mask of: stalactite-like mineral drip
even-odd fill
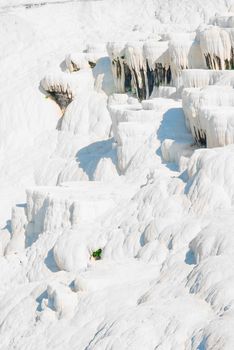
[[[171,69],[173,84],[178,87],[182,86],[182,70],[201,68],[205,68],[206,66],[205,61],[202,55],[199,43],[195,40],[192,40],[186,36],[178,36],[176,39],[176,35],[169,45],[169,52]]]
[[[63,112],[65,111],[68,105],[72,102],[73,98],[73,94],[68,84],[64,84],[61,82],[55,82],[53,83],[45,78],[41,83],[42,88],[46,91],[59,106]]]
[[[125,44],[124,42],[118,43],[111,42],[107,44],[107,48],[108,54],[111,60],[111,64],[113,77],[115,82],[116,92],[120,93],[124,93],[126,90],[130,89],[131,83],[131,74],[125,60]]]
[[[143,43],[141,42],[131,44],[127,44],[125,49],[126,63],[128,66],[131,72],[132,77],[134,86],[136,90],[137,97],[141,100],[146,99],[149,95],[147,81],[147,72],[146,63],[143,56]]]
[[[205,58],[208,69],[220,70],[231,69],[233,65],[233,51],[232,47],[231,38],[228,31],[224,29],[214,26],[210,26],[204,30],[199,33],[201,51]]]
[[[169,60],[168,49],[168,42],[164,41],[158,41],[160,42],[153,41],[149,41],[144,44],[143,51],[144,49],[144,57],[146,61],[147,73],[148,93],[148,97],[150,97],[154,87],[169,85],[171,84],[171,72]]]

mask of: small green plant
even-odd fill
[[[96,260],[100,260],[101,259],[102,249],[101,248],[99,249],[98,250],[93,252],[92,255],[92,257]]]

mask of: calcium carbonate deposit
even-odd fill
[[[234,0],[0,0],[0,350],[234,350]]]

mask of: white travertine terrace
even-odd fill
[[[173,85],[179,88],[181,85],[181,74],[184,69],[195,68],[201,69],[206,68],[205,58],[203,57],[199,43],[195,40],[191,40],[191,35],[184,35],[179,34],[169,37],[170,41],[166,41],[148,40],[144,42],[134,42],[125,44],[124,42],[108,43],[107,48],[109,56],[112,62],[112,69],[117,90],[117,92],[122,93],[126,92],[126,78],[128,87],[132,89],[140,100],[145,99],[150,97],[155,87],[165,87]],[[127,76],[130,69],[131,75]]]
[[[234,73],[233,66],[234,28],[232,0],[132,0],[72,1],[48,0],[42,3],[37,0],[2,0],[0,6],[0,71],[0,346],[2,350],[234,350],[234,344],[234,230]],[[62,112],[49,94],[62,103]]]
[[[181,75],[182,71],[189,69],[201,69],[206,68],[204,57],[202,55],[201,49],[199,43],[195,40],[191,40],[185,36],[179,35],[170,41],[169,48],[170,65],[172,71],[173,83],[178,87],[182,86],[181,79]]]
[[[183,106],[186,118],[191,131],[196,141],[200,142],[208,147],[215,147],[228,145],[233,143],[234,138],[233,129],[233,118],[234,96],[234,89],[229,86],[218,86],[209,86],[205,88],[193,88],[185,89],[183,93]]]
[[[147,140],[155,130],[156,114],[154,110],[146,110],[142,109],[141,105],[135,105],[126,104],[122,105],[113,105],[109,107],[112,120],[113,130],[114,137],[116,142],[118,163],[119,170],[123,173],[125,172],[129,165],[131,160],[137,151]]]
[[[215,26],[210,26],[199,33],[200,46],[202,53],[205,57],[208,68],[218,70],[230,69],[233,65],[232,48],[232,42],[228,31],[222,28]]]
[[[198,69],[189,69],[183,71],[182,74],[183,87],[186,88],[194,87],[195,88],[201,88],[205,87],[209,85],[232,86],[234,86],[234,71],[232,70],[212,70],[202,69],[204,70]]]

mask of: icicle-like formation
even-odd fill
[[[107,51],[112,63],[112,71],[116,88],[116,92],[121,93],[123,93],[129,90],[131,90],[131,73],[129,68],[126,63],[125,56],[125,44],[126,43],[122,42],[117,43],[111,42],[107,44]]]
[[[181,84],[181,73],[184,69],[195,68],[206,68],[206,63],[202,53],[198,42],[190,39],[196,35],[193,33],[188,35],[177,34],[171,35],[172,41],[159,41],[149,40],[145,42],[127,43],[125,47],[123,43],[109,43],[107,46],[109,56],[112,62],[112,69],[117,91],[120,93],[131,91],[136,94],[139,100],[148,99],[154,90],[154,97],[156,94],[155,90],[162,86],[170,86],[174,85],[180,88]]]
[[[233,69],[232,47],[229,32],[221,28],[213,26],[210,26],[199,33],[200,44],[202,52],[206,60],[207,67],[210,69],[220,70],[229,69]]]
[[[85,69],[73,74],[69,74],[60,72],[56,72],[48,74],[41,82],[41,87],[52,96],[53,99],[57,102],[63,112],[74,98],[87,88],[88,89],[93,89],[94,81],[91,69]]]
[[[191,130],[194,138],[197,143],[210,147],[223,146],[234,142],[234,130],[233,126],[234,119],[233,115],[234,109],[234,88],[227,86],[209,86],[203,89],[196,88],[184,89],[182,97],[184,112],[187,120],[187,124]]]
[[[162,85],[170,85],[172,80],[171,73],[168,50],[168,41],[151,41],[146,42],[143,47],[144,57],[146,63],[147,73],[148,97],[150,97],[152,93],[155,86],[158,87]]]
[[[60,76],[51,75],[47,75],[41,82],[41,85],[44,90],[48,92],[57,103],[63,111],[64,111],[74,98],[74,94],[72,88],[69,83],[70,82],[66,81],[65,76],[60,75]]]
[[[232,23],[233,28],[227,28],[226,30],[229,35],[231,44],[231,48],[230,59],[229,69],[234,69],[234,22],[233,20],[233,25]]]
[[[179,87],[182,85],[181,75],[183,70],[190,69],[202,68],[206,68],[205,60],[203,58],[199,43],[193,40],[188,40],[185,35],[185,38],[179,36],[178,38],[175,38],[170,42],[169,47],[170,64],[171,66],[173,81],[176,86]]]
[[[155,91],[162,86],[174,86],[178,89],[185,87],[202,87],[216,83],[222,77],[213,73],[215,71],[231,70],[234,66],[234,28],[221,28],[213,26],[209,26],[195,33],[173,33],[164,37],[169,41],[159,41],[149,40],[145,42],[140,41],[124,45],[123,43],[109,43],[107,47],[109,55],[112,61],[112,65],[113,75],[115,80],[117,92],[122,93],[130,91],[136,94],[140,101],[157,95]],[[190,72],[186,76],[185,70],[197,70],[194,72]],[[207,72],[207,68],[212,71],[212,74]],[[230,78],[224,77],[228,80]]]
[[[146,62],[143,55],[143,43],[141,42],[136,42],[134,43],[129,43],[127,44],[125,49],[126,61],[127,65],[130,69],[132,77],[133,84],[136,90],[136,94],[140,101],[147,98],[149,95],[148,87],[147,82],[147,71]]]
[[[214,147],[222,147],[234,143],[234,107],[228,106],[227,107],[223,106],[214,106],[210,107],[204,107],[199,109],[198,113],[202,123],[202,127],[206,133],[207,147],[211,148]],[[234,97],[234,93],[232,93],[232,98]]]
[[[125,47],[125,43],[108,43],[107,48],[109,56],[112,62],[112,70],[117,92],[122,93],[130,91],[135,92],[140,101],[141,100],[149,98],[154,88],[163,85],[171,85],[171,73],[168,52],[168,42],[162,41],[159,42],[150,40],[145,43],[141,42],[128,43]]]

